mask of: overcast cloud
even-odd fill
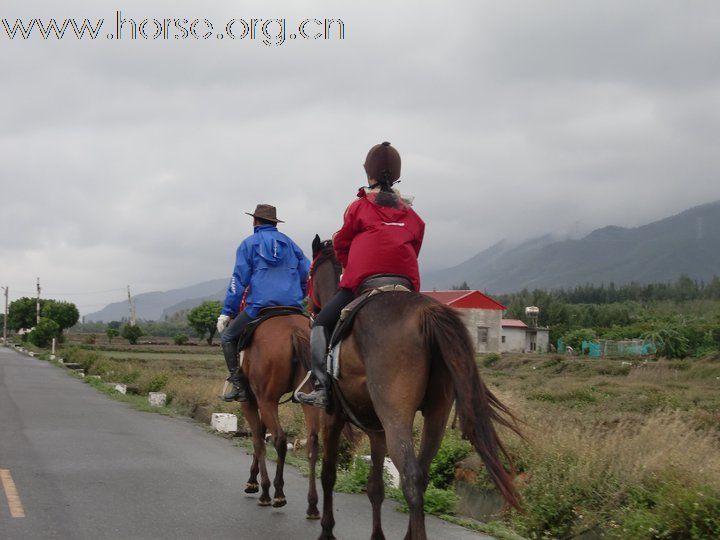
[[[289,41],[276,48],[245,40],[129,41],[54,39],[9,40],[0,26],[0,284],[10,286],[11,299],[33,293],[36,275],[41,278],[45,295],[75,301],[85,314],[121,298],[128,283],[136,293],[175,288],[230,275],[236,245],[251,232],[248,212],[260,201],[275,204],[286,231],[308,252],[313,234],[329,237],[340,225],[342,213],[364,180],[361,164],[370,145],[389,139],[403,155],[402,191],[414,195],[416,208],[428,225],[421,267],[435,269],[455,265],[503,238],[522,239],[549,232],[577,234],[608,224],[635,226],[720,198],[720,4],[716,1],[554,1],[346,2],[250,2],[128,1],[119,2],[2,0],[0,18],[105,17],[109,26],[117,8],[127,17],[200,17],[223,23],[231,18],[286,17],[289,25],[306,18],[340,18],[345,24],[345,40]]]

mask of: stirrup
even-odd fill
[[[221,399],[226,402],[231,402],[235,401],[242,402],[248,401],[247,392],[240,384],[236,383],[230,383],[230,381],[226,381],[223,390],[223,395],[220,396]],[[230,390],[228,390],[228,386],[231,386]]]
[[[307,394],[302,392],[297,392],[296,396],[300,402],[307,405],[311,405],[319,408],[326,409],[328,405],[328,400],[327,391],[323,388],[321,389],[314,389],[311,393]]]

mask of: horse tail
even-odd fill
[[[311,370],[311,355],[310,342],[305,332],[300,329],[294,329],[291,338],[292,340],[293,356],[298,363],[302,366],[304,370],[309,371]]]
[[[519,496],[512,479],[513,469],[510,457],[499,437],[494,425],[496,423],[507,427],[516,433],[520,434],[515,417],[505,405],[491,392],[480,378],[475,361],[475,351],[469,334],[458,313],[448,306],[432,303],[423,307],[421,313],[421,329],[433,358],[441,360],[450,373],[454,388],[456,403],[456,412],[459,417],[463,438],[469,440],[482,459],[492,480],[508,504],[516,508],[520,507]],[[510,467],[509,472],[502,463],[502,456],[506,459]]]

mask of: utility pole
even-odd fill
[[[4,290],[5,302],[5,307],[3,325],[3,345],[7,346],[7,331],[8,309],[8,300],[9,288],[10,287],[6,286],[1,288],[5,289]]]
[[[134,302],[132,298],[129,284],[127,288],[128,293],[129,311],[129,315],[130,319],[129,322],[131,326],[135,326],[136,322],[136,311]]]
[[[40,292],[41,294],[40,280],[38,276],[37,281],[37,289],[36,310],[36,324],[39,324],[40,320]]]

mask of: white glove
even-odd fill
[[[222,334],[225,328],[229,325],[230,321],[230,317],[227,315],[220,315],[218,318],[216,327],[219,334]]]

